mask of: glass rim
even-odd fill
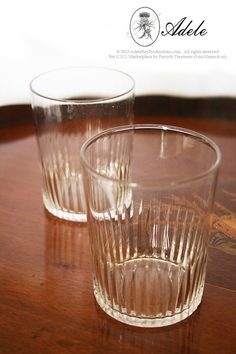
[[[71,66],[67,67],[62,67],[46,71],[41,73],[36,76],[30,81],[29,86],[31,93],[45,99],[57,102],[73,104],[90,104],[108,102],[121,97],[125,96],[134,91],[135,87],[135,80],[127,73],[120,70],[109,67],[97,66]],[[58,72],[67,71],[76,70],[103,70],[109,72],[116,72],[129,79],[131,83],[131,87],[127,90],[122,93],[96,99],[65,99],[54,97],[48,95],[44,95],[34,88],[34,85],[37,80],[45,76],[45,77],[49,74]]]
[[[91,174],[104,180],[123,185],[133,188],[152,189],[163,189],[181,186],[200,180],[211,173],[218,168],[221,161],[221,152],[219,147],[214,141],[202,134],[192,130],[183,128],[176,126],[160,124],[134,124],[132,125],[127,125],[111,128],[93,136],[83,143],[80,152],[80,159],[82,163],[83,167],[89,170]],[[96,171],[87,161],[85,155],[87,148],[92,144],[101,138],[121,132],[133,131],[137,130],[151,130],[168,131],[185,134],[205,144],[215,152],[216,158],[209,168],[200,173],[199,173],[192,177],[184,179],[180,179],[175,182],[174,181],[161,183],[160,181],[155,184],[150,185],[146,185],[142,183],[131,182],[117,179],[119,178],[110,177]]]

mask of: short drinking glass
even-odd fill
[[[144,327],[160,327],[178,322],[189,316],[200,304],[204,287],[207,259],[207,249],[212,217],[212,208],[221,153],[215,143],[202,135],[182,128],[157,125],[132,125],[110,129],[93,137],[82,146],[81,155],[87,204],[88,226],[93,263],[94,291],[97,302],[107,314],[122,322],[132,325]]]
[[[86,208],[79,157],[80,146],[84,141],[93,135],[111,127],[132,123],[133,117],[134,87],[134,80],[128,75],[116,70],[102,68],[80,67],[75,67],[55,70],[38,76],[31,82],[32,106],[34,113],[42,169],[43,183],[43,199],[46,209],[57,217],[74,221],[86,221]]]

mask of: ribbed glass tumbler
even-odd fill
[[[168,325],[181,321],[190,315],[200,304],[203,292],[206,269],[208,238],[212,220],[211,216],[221,151],[212,141],[200,134],[180,128],[155,125],[135,125],[110,129],[90,139],[82,146],[81,155],[88,212],[88,226],[93,263],[94,285],[94,292],[97,302],[107,314],[122,322],[132,325],[144,327],[156,327]]]
[[[34,113],[41,162],[43,181],[43,199],[46,209],[59,218],[75,221],[86,221],[86,208],[79,157],[79,153],[82,143],[91,136],[112,127],[132,123],[133,119],[134,85],[134,81],[129,75],[112,69],[85,67],[74,67],[55,70],[38,76],[31,82],[32,106]]]

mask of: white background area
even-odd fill
[[[188,1],[132,1],[117,1],[43,0],[39,1],[29,0],[1,0],[0,42],[0,75],[1,79],[0,92],[0,105],[16,103],[30,102],[29,82],[32,78],[42,72],[61,67],[90,65],[112,67],[125,71],[136,79],[136,94],[163,94],[197,96],[215,95],[236,96],[236,12],[235,0],[215,1],[208,0]],[[159,36],[157,40],[152,46],[145,48],[138,46],[129,35],[129,25],[131,17],[135,10],[143,6],[150,7],[159,15],[162,31],[168,21],[176,23],[182,18],[186,16],[188,21],[192,20],[194,29],[204,20],[208,35],[201,37]],[[109,55],[116,54],[116,50],[143,50],[219,50],[220,54],[226,55],[228,59],[110,59]]]

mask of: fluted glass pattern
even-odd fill
[[[76,68],[60,69],[43,74],[33,80],[31,84],[32,96],[32,105],[34,113],[42,171],[43,186],[42,191],[44,204],[47,210],[59,218],[75,221],[86,221],[86,206],[79,155],[80,148],[83,142],[92,136],[111,127],[133,123],[134,82],[129,76],[119,71],[101,68]]]
[[[94,282],[94,294],[99,305],[111,316],[128,324],[147,327],[163,326],[175,323],[189,316],[198,306],[202,298],[206,270],[208,237],[211,220],[211,213],[216,177],[216,169],[196,179],[196,163],[200,174],[217,161],[217,154],[206,143],[179,131],[164,131],[160,126],[152,126],[148,129],[141,126],[111,130],[91,140],[83,146],[81,153],[84,170],[85,191],[88,205],[88,223],[93,264]],[[179,172],[171,165],[172,159],[179,168]],[[183,172],[187,179],[184,183],[181,179]],[[199,153],[204,161],[200,160]],[[148,170],[143,170],[144,165]]]

